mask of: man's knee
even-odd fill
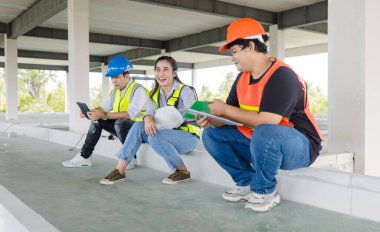
[[[115,132],[116,130],[119,134],[120,131],[128,130],[132,127],[133,123],[133,121],[126,119],[118,119],[116,120],[115,121],[114,126]]]
[[[278,143],[275,142],[276,138],[282,137],[281,136],[281,126],[273,124],[264,124],[259,126],[255,127],[252,137],[250,145],[251,154],[254,155],[253,159],[255,160],[259,159],[264,156],[265,156],[268,149],[272,149],[279,150]]]
[[[203,133],[202,131],[202,139],[203,143],[206,143],[210,141],[210,140],[214,140],[215,130],[215,128],[211,128],[211,127],[207,129],[204,129]]]
[[[127,125],[127,121],[130,121],[126,119],[116,119],[114,124],[115,130],[116,128],[120,129],[123,125]]]
[[[269,139],[273,138],[275,131],[275,130],[278,125],[270,124],[263,124],[256,127],[255,128],[252,134],[251,144],[256,145],[254,144],[258,145],[262,144]]]
[[[103,128],[101,124],[97,123],[96,123],[92,121],[90,125],[90,131],[92,131],[98,129],[102,129]]]
[[[114,127],[114,131],[115,129],[116,134],[119,138],[121,137],[122,127],[122,119],[119,119],[115,120]]]
[[[218,133],[217,128],[207,128],[209,129],[205,129],[202,134],[202,141],[204,145],[208,152],[211,156],[212,157],[217,160],[223,159],[223,153],[219,152],[220,148],[219,143],[221,142],[218,138]]]

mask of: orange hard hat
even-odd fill
[[[262,25],[257,21],[251,18],[241,18],[236,20],[229,25],[227,29],[227,43],[220,47],[219,51],[223,52],[229,49],[227,48],[228,44],[238,39],[258,39],[262,42],[264,43],[264,42],[261,35],[265,35],[267,34],[264,29]]]

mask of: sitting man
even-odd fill
[[[89,167],[93,165],[90,159],[89,159],[101,135],[103,129],[118,137],[123,144],[129,131],[135,121],[142,121],[143,115],[145,111],[148,96],[149,92],[141,85],[135,82],[129,75],[129,70],[133,67],[131,62],[127,59],[121,56],[116,56],[110,61],[106,75],[107,77],[111,77],[112,83],[114,87],[110,94],[110,97],[104,101],[101,106],[88,112],[88,117],[92,121],[86,137],[86,139],[80,153],[76,154],[75,157],[68,161],[62,162],[62,165],[66,167]],[[129,169],[133,168],[136,164],[136,155],[129,166]],[[85,116],[81,113],[82,118]]]
[[[245,126],[227,126],[205,117],[196,119],[200,126],[206,128],[202,135],[202,140],[207,150],[216,161],[231,177],[236,184],[236,188],[225,192],[221,195],[225,200],[234,202],[247,201],[245,208],[261,212],[268,211],[280,203],[280,196],[276,189],[277,185],[276,176],[279,169],[290,170],[309,166],[315,161],[321,149],[322,134],[310,110],[308,102],[306,84],[291,68],[280,60],[268,56],[266,43],[269,38],[261,24],[256,20],[248,18],[243,18],[235,21],[227,28],[227,43],[221,47],[219,51],[231,51],[233,62],[241,73],[237,77],[230,91],[226,103],[216,99],[209,106],[212,114],[224,117],[240,123]]]

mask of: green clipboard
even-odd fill
[[[206,114],[210,114],[210,110],[209,106],[208,106],[210,102],[202,101],[195,101],[191,107],[189,108],[198,111],[208,113]],[[185,113],[183,117],[186,119],[195,120],[195,116],[196,117],[194,114],[186,113]]]

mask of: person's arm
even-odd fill
[[[302,91],[299,84],[296,74],[288,68],[282,67],[277,70],[273,73],[264,90],[260,106],[260,112],[246,110],[226,104],[219,100],[215,100],[209,105],[212,113],[221,116],[225,116],[237,122],[243,123],[246,126],[254,128],[255,127],[262,124],[277,124],[281,122],[282,117],[290,117],[296,103]]]
[[[187,87],[183,87],[182,92],[181,90],[180,100],[184,108],[190,108],[194,103],[197,99],[197,96],[195,90],[191,89],[192,88],[185,86]],[[211,120],[206,117],[198,117],[197,115],[196,119],[196,123],[197,122],[199,126],[204,127],[206,126],[202,126],[204,121],[207,121],[206,124],[209,123],[210,125],[207,126],[207,127],[211,125],[212,124],[214,126],[221,126],[225,124]],[[186,120],[184,121],[188,121],[190,120]]]
[[[95,121],[100,120],[102,117],[106,112],[102,107],[98,107],[94,109],[91,109],[87,114],[90,120]]]
[[[278,124],[283,116],[265,112],[259,113],[255,111],[250,111],[241,109],[241,108],[229,105],[218,99],[212,101],[209,105],[211,114],[218,116],[227,118],[233,121],[241,123],[248,127],[252,127],[253,128],[258,125],[263,124]],[[204,128],[209,128],[212,124],[212,126],[219,127],[224,125],[223,123],[217,122],[207,118],[206,116],[202,118],[197,118],[197,122],[200,126]]]
[[[128,112],[119,112],[117,113],[113,112],[109,112],[105,111],[102,107],[97,107],[99,108],[91,109],[88,113],[88,117],[89,115],[90,120],[95,121],[103,119],[104,115],[107,119],[117,119],[124,118],[129,119],[129,115]]]
[[[209,104],[211,114],[223,117],[226,117],[234,121],[242,123],[246,126],[254,128],[255,127],[262,124],[278,124],[281,120],[283,116],[276,114],[268,112],[262,112],[250,111],[246,110],[233,106],[229,105],[218,99]]]
[[[157,128],[154,119],[154,117],[156,109],[156,105],[153,100],[149,97],[148,96],[148,101],[147,110],[145,115],[143,119],[144,123],[145,132],[150,136],[153,137],[157,132]]]
[[[191,107],[197,99],[197,94],[194,90],[187,86],[184,86],[181,92],[179,97],[180,97],[179,101],[182,103],[183,107],[187,109]]]
[[[112,105],[111,99],[110,96],[107,96],[106,99],[104,99],[100,107],[95,108],[90,110],[87,115],[88,115],[90,120],[95,121],[100,120],[105,113],[111,111],[113,106]],[[81,117],[84,116],[82,113]]]
[[[105,99],[103,101],[100,107],[97,108],[102,108],[103,110],[108,112],[113,110],[113,105],[111,99],[111,98],[108,94]]]
[[[239,102],[238,100],[236,87],[239,80],[242,74],[243,73],[239,73],[234,82],[232,86],[226,101],[226,104],[234,106],[239,107]],[[223,123],[212,120],[206,117],[196,117],[196,120],[199,126],[200,126],[203,128],[208,128],[211,126],[216,127],[220,127],[225,125]]]
[[[148,115],[154,116],[156,111],[156,105],[154,101],[148,96],[147,105],[147,107],[146,112],[144,117]]]
[[[145,131],[149,136],[153,137],[157,132],[157,128],[155,123],[154,118],[152,115],[146,115],[144,118],[144,127]]]

